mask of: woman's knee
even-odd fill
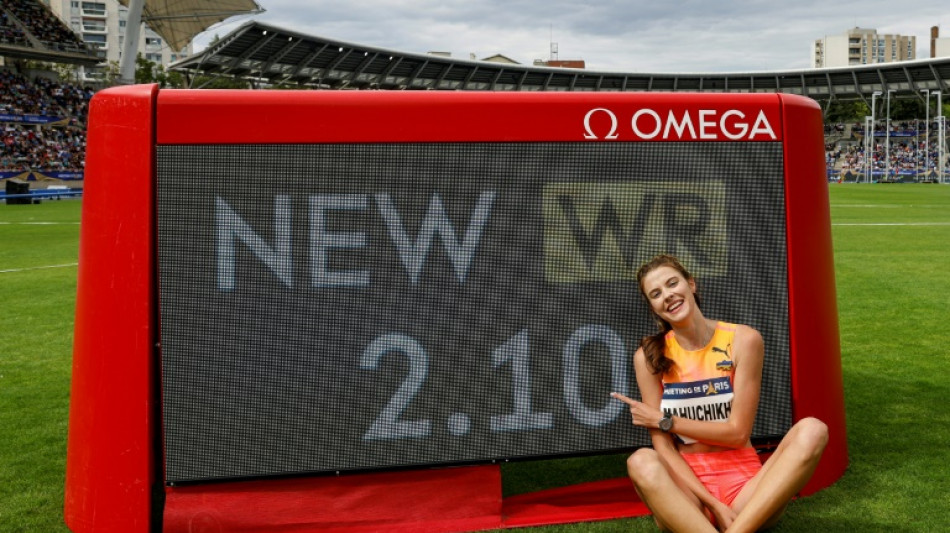
[[[641,448],[628,457],[626,464],[628,474],[635,484],[640,485],[654,479],[659,475],[665,473],[665,469],[655,450],[648,448]]]
[[[808,417],[801,420],[795,424],[796,434],[796,440],[800,447],[815,454],[820,455],[823,451],[829,440],[829,431],[827,425],[818,418]]]

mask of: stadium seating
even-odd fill
[[[38,0],[0,0],[0,38],[6,38],[9,30],[11,43],[23,46],[33,46],[30,37],[37,40],[43,46],[51,50],[78,51],[84,48],[82,40],[73,32],[43,4]]]
[[[0,171],[8,177],[13,173],[33,171],[83,171],[85,156],[85,132],[88,104],[94,92],[91,88],[56,82],[43,77],[29,78],[4,68],[0,73]],[[938,168],[936,147],[937,123],[932,121],[929,129],[931,138],[929,150],[924,133],[926,125],[921,122],[897,122],[891,127],[889,162],[885,158],[884,125],[879,125],[875,131],[872,167],[876,176],[882,177],[888,167],[895,176],[914,176],[935,172]],[[865,164],[863,124],[825,124],[826,160],[829,179],[837,179],[841,176],[863,174]],[[0,9],[0,41],[17,38],[17,27],[8,25],[6,13]],[[13,4],[13,0],[0,0],[3,8]],[[51,38],[65,37],[58,34],[50,34]],[[950,164],[943,172],[950,173]]]
[[[21,46],[31,46],[26,37],[25,33],[12,21],[10,16],[4,11],[0,11],[0,43]]]
[[[80,171],[84,164],[86,119],[89,100],[94,92],[90,89],[58,83],[45,78],[28,79],[24,76],[7,70],[0,70],[0,171]]]
[[[928,129],[925,121],[913,122],[903,121],[892,124],[889,135],[884,125],[879,125],[875,128],[873,150],[870,157],[872,170],[876,179],[918,179],[930,179],[938,169],[938,153],[937,146],[938,124],[934,120],[929,126],[930,141],[928,146],[927,134]],[[825,132],[826,148],[826,161],[829,178],[834,179],[840,176],[850,174],[855,175],[864,173],[865,163],[865,150],[863,140],[866,133],[862,124],[852,125],[826,125]],[[945,175],[950,171],[950,158],[944,169]],[[889,168],[891,176],[884,176]]]

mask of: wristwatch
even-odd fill
[[[658,424],[659,429],[665,433],[671,431],[673,424],[673,419],[671,415],[665,414],[661,419]]]

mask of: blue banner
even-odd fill
[[[15,178],[23,180],[29,180],[31,172],[22,170],[18,170],[14,171],[0,171],[0,180]]]
[[[27,124],[52,125],[67,125],[70,119],[61,117],[41,115],[17,115],[4,113],[0,113],[0,122],[11,122]]]
[[[915,130],[908,130],[904,131],[894,131],[890,132],[890,137],[914,137],[918,135],[918,132]],[[875,137],[887,137],[886,132],[876,132]]]
[[[34,179],[40,180],[45,179],[56,179],[66,181],[84,180],[84,175],[83,171],[61,171],[43,170],[41,171],[33,171]]]
[[[61,171],[50,170],[34,171],[28,171],[18,170],[16,171],[0,171],[0,180],[15,178],[26,181],[40,181],[49,179],[53,179],[65,181],[76,181],[84,179],[84,172],[75,170]]]
[[[915,137],[924,133],[914,130],[906,130],[904,131],[890,131],[890,138],[899,137]],[[886,131],[875,130],[874,135],[875,138],[885,138],[888,136]],[[855,136],[864,137],[864,131],[856,129],[853,132]]]
[[[870,173],[873,178],[887,179],[888,175],[891,178],[935,178],[938,176],[937,171],[920,169],[919,170],[909,169],[891,169],[889,174],[883,169],[875,169]],[[857,170],[852,169],[836,170],[831,168],[827,168],[827,175],[830,180],[835,180],[842,177],[849,177],[864,176],[865,172],[859,169]]]

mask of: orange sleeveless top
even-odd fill
[[[673,366],[662,376],[663,394],[660,407],[664,414],[697,420],[720,422],[728,421],[732,405],[735,368],[732,358],[732,345],[736,329],[736,324],[717,322],[713,336],[707,345],[699,350],[692,351],[683,349],[676,340],[674,332],[670,331],[666,336],[665,356],[673,361]],[[697,441],[688,437],[678,436],[683,443],[690,444]]]

